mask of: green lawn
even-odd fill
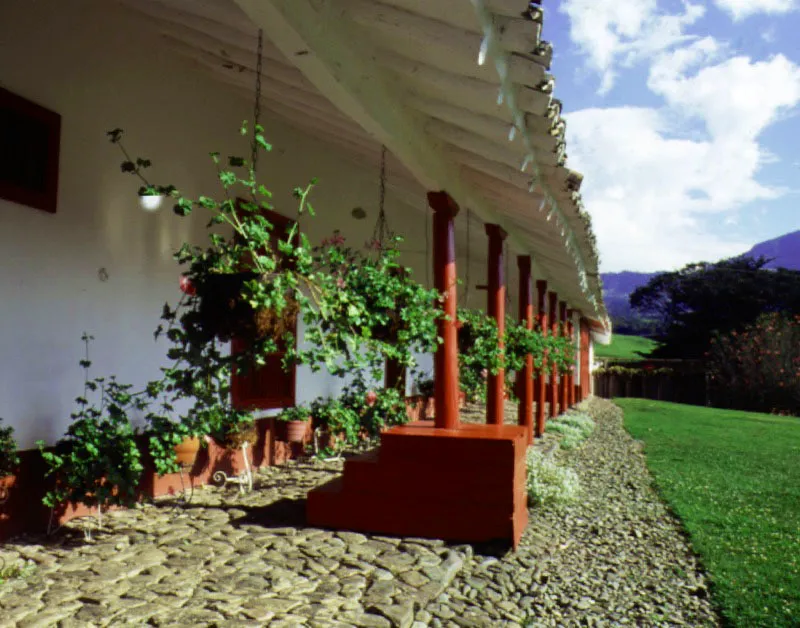
[[[683,522],[695,548],[713,579],[715,600],[727,621],[736,626],[800,626],[800,419],[634,399],[617,399],[625,414],[625,425],[634,437],[644,441],[648,465],[663,496]]]
[[[607,346],[595,344],[595,356],[598,358],[609,358],[621,360],[640,360],[645,359],[636,352],[647,354],[655,349],[658,343],[645,337],[616,334],[613,334],[611,343]]]

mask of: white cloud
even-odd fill
[[[693,75],[686,74],[688,70],[699,63],[707,62],[720,48],[708,37],[687,48],[662,55],[651,67],[648,85],[652,91],[663,96],[670,106],[688,116],[693,116],[702,120],[713,138],[725,142],[753,140],[782,113],[796,106],[800,101],[800,69],[783,55],[777,55],[766,61],[754,62],[743,56],[731,58],[715,65],[703,67]]]
[[[601,75],[600,93],[607,93],[613,86],[618,65],[627,67],[646,57],[693,39],[683,33],[684,28],[698,20],[705,12],[705,7],[684,2],[684,13],[674,15],[658,14],[657,0],[564,0],[559,9],[569,16],[571,25],[570,35],[572,39],[587,56],[589,66]]]
[[[721,9],[727,12],[737,21],[759,13],[774,14],[779,14],[788,12],[797,8],[797,4],[796,0],[714,0],[714,3]]]

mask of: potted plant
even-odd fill
[[[317,426],[314,434],[318,436],[316,443],[318,450],[330,449],[334,450],[346,444],[355,444],[358,439],[360,428],[360,418],[357,412],[337,398],[317,398],[311,405],[311,412],[313,419]]]
[[[430,404],[430,400],[434,397],[435,383],[433,378],[427,378],[416,381],[416,387],[421,399],[421,408],[420,419],[424,420],[428,418],[428,407]]]
[[[307,407],[303,405],[296,405],[296,406],[285,408],[275,419],[285,422],[287,426],[287,440],[291,443],[303,443],[307,433],[308,423],[311,418],[311,410]]]
[[[205,247],[184,243],[174,255],[178,263],[185,266],[182,297],[176,306],[165,305],[156,337],[164,335],[171,344],[167,355],[173,364],[163,369],[164,375],[159,385],[172,406],[185,408],[176,421],[186,427],[187,435],[215,435],[225,439],[230,429],[221,432],[218,427],[237,425],[244,416],[230,411],[231,375],[250,366],[263,366],[270,355],[280,351],[284,356],[283,366],[303,365],[314,371],[323,368],[336,377],[367,369],[374,373],[388,358],[409,369],[415,366],[414,354],[434,351],[438,342],[436,321],[443,315],[437,303],[438,294],[411,279],[411,274],[400,266],[396,239],[369,255],[344,248],[340,235],[316,248],[297,226],[297,220],[290,220],[282,227],[266,219],[265,210],[271,210],[271,191],[256,179],[255,160],[232,156],[225,160],[217,153],[210,154],[224,192],[218,200],[210,196],[186,197],[174,186],[154,186],[143,176],[151,161],[143,158],[131,159],[122,144],[123,131],[117,128],[107,134],[126,156],[121,169],[139,178],[145,186],[172,198],[176,215],[206,214],[210,229]],[[293,189],[298,217],[315,213],[308,199],[317,181],[313,178],[307,186]],[[256,124],[252,130],[252,144],[257,153],[271,149],[263,135],[263,128]],[[304,324],[304,343],[295,342],[287,324],[300,315]],[[242,351],[230,351],[224,340],[246,336]],[[291,420],[309,421],[309,409],[296,409]],[[240,129],[242,137],[250,134],[246,123]],[[376,426],[380,421],[377,411],[373,413]]]
[[[93,338],[86,333],[82,336],[86,349],[86,357],[79,362],[85,371],[84,393],[76,398],[77,410],[71,414],[72,421],[65,436],[61,438],[53,449],[47,449],[43,441],[36,442],[49,469],[47,474],[54,477],[54,486],[44,496],[43,503],[54,509],[68,502],[97,508],[99,525],[102,525],[102,511],[113,505],[129,506],[136,502],[138,495],[137,491],[143,468],[136,432],[128,414],[133,411],[145,411],[147,405],[142,393],[133,393],[131,385],[119,383],[114,376],[89,379],[89,343]]]
[[[0,417],[0,504],[7,500],[9,492],[15,482],[15,475],[19,461],[17,450],[16,443],[13,437],[13,428],[10,426],[2,427],[3,419]]]

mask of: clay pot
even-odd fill
[[[16,476],[12,475],[0,477],[0,504],[2,504],[9,499],[11,489],[15,485],[16,481]]]
[[[308,421],[287,421],[287,441],[291,443],[302,443],[305,439],[308,426]]]
[[[200,445],[200,440],[196,437],[186,438],[180,443],[174,447],[175,454],[178,464],[182,466],[191,466],[194,464]]]

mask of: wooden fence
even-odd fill
[[[601,398],[634,397],[697,405],[708,405],[708,392],[706,376],[701,363],[697,361],[669,360],[652,360],[644,362],[619,362],[607,363],[593,374],[594,394]]]

